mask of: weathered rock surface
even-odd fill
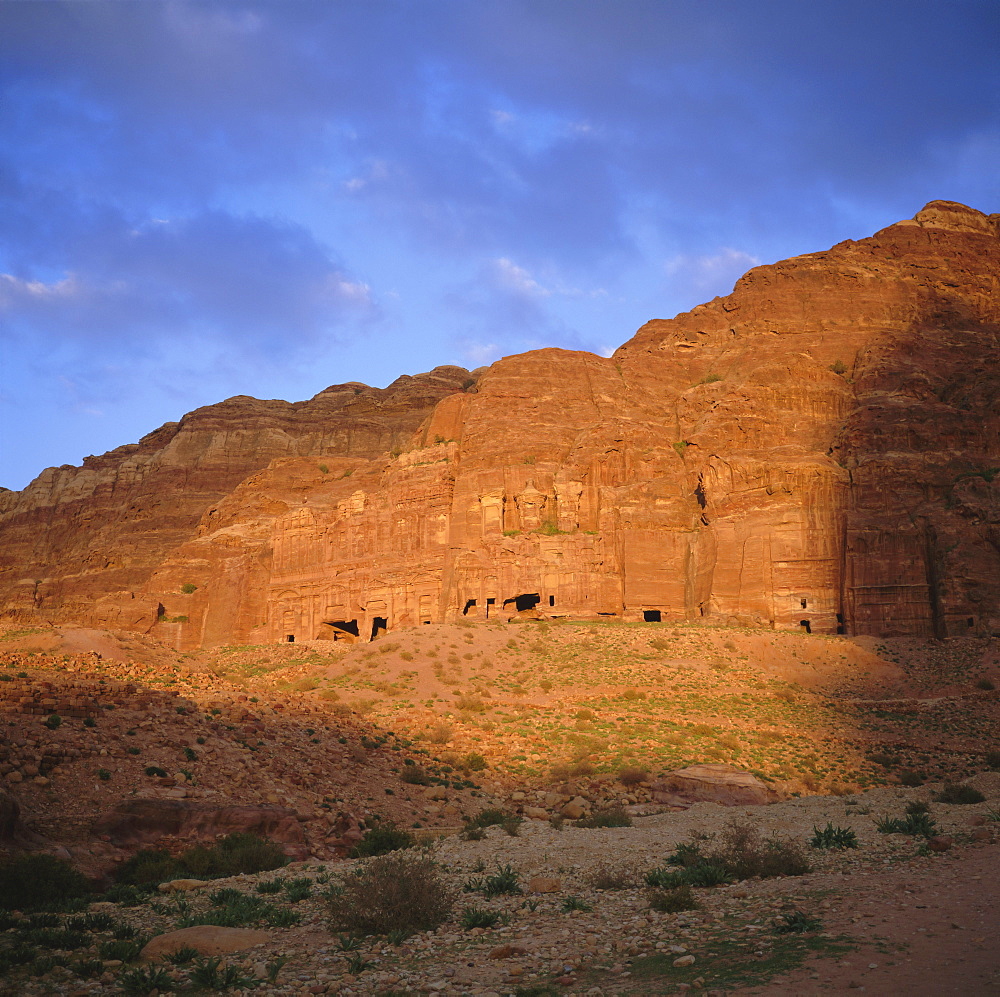
[[[73,468],[47,472],[22,493],[0,496],[0,594],[7,612],[148,627],[153,621],[181,647],[247,640],[369,638],[384,629],[468,616],[612,616],[628,619],[701,619],[830,633],[942,635],[1000,631],[1000,378],[996,361],[1000,311],[1000,219],[951,202],[932,202],[914,217],[864,239],[749,271],[731,293],[670,320],[649,322],[610,358],[550,348],[502,359],[478,377],[475,393],[463,390],[465,371],[439,367],[413,396],[406,384],[387,400],[373,390],[343,385],[297,406],[241,398],[203,409],[139,442]]]
[[[660,781],[654,785],[653,799],[658,802],[670,803],[679,802],[713,802],[725,805],[758,805],[773,802],[779,798],[777,793],[752,774],[721,764],[708,763],[694,765],[669,773]]]
[[[106,835],[115,845],[132,846],[159,840],[164,835],[210,839],[220,835],[242,832],[251,832],[294,848],[303,844],[304,838],[299,821],[293,811],[278,807],[238,806],[215,807],[190,801],[166,799],[131,799],[122,802],[97,822],[94,828],[95,834]]]
[[[221,927],[206,925],[198,925],[161,934],[152,939],[142,950],[140,957],[143,961],[153,961],[185,948],[191,948],[206,956],[216,956],[241,951],[269,941],[271,937],[268,932],[254,929]]]

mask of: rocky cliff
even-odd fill
[[[914,217],[865,239],[749,271],[729,294],[668,321],[650,321],[610,358],[552,348],[504,358],[475,380],[461,368],[443,368],[380,391],[345,385],[297,405],[240,398],[201,410],[131,446],[74,467],[47,471],[23,492],[0,497],[0,595],[9,614],[149,627],[185,646],[231,641],[328,638],[463,616],[492,617],[532,608],[551,615],[700,620],[844,633],[948,635],[1000,631],[1000,219],[951,202],[932,202]]]

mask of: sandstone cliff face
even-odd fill
[[[396,422],[394,439],[414,428],[396,454],[372,426],[355,446],[348,430],[311,429],[281,450],[264,418],[243,445],[210,496],[192,453],[179,448],[156,466],[176,476],[182,523],[169,526],[173,500],[156,489],[157,512],[119,498],[106,477],[99,508],[128,510],[122,538],[135,537],[134,621],[166,611],[160,629],[182,646],[238,640],[334,637],[462,616],[491,617],[533,607],[552,615],[705,620],[827,632],[942,635],[1000,630],[1000,380],[997,363],[1000,322],[1000,218],[947,202],[933,202],[916,216],[866,239],[750,271],[731,293],[672,320],[649,322],[610,359],[552,348],[503,359],[480,376],[474,393],[451,388]],[[6,501],[5,537],[50,517],[71,549],[78,575],[49,582],[41,607],[69,615],[81,613],[78,591],[129,621],[122,597],[107,598],[123,567],[100,560],[129,547],[102,543],[101,527],[79,532],[96,506],[84,466]],[[146,438],[135,454],[167,453],[166,440]],[[120,450],[106,456],[121,474],[133,458]]]
[[[278,459],[299,455],[351,454],[374,455],[402,445],[441,398],[465,389],[471,377],[462,367],[440,367],[428,374],[400,378],[383,391],[358,384],[336,385],[305,402],[265,401],[242,396],[196,410],[177,423],[169,423],[135,443],[86,460],[82,467],[48,468],[22,492],[0,492],[0,602],[7,616],[147,629],[156,622],[159,604],[144,588],[151,572],[174,549],[195,534],[200,518],[248,476]]]

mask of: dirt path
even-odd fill
[[[813,888],[832,890],[823,919],[826,932],[871,940],[839,961],[818,959],[766,986],[728,991],[727,996],[766,994],[776,997],[807,997],[814,994],[861,992],[869,994],[914,997],[1000,994],[1000,846],[992,846],[965,850],[961,857],[940,859],[915,875],[913,868],[902,868],[850,877],[813,877]]]

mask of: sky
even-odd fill
[[[128,443],[197,407],[240,394],[300,401],[337,382],[360,381],[377,386],[447,363],[476,368],[509,354],[550,345],[608,354],[650,318],[667,318],[730,290],[746,269],[870,234],[941,198],[1000,212],[1000,4],[995,0],[685,0],[201,0],[5,0],[0,15],[0,486],[20,490],[41,471]]]

